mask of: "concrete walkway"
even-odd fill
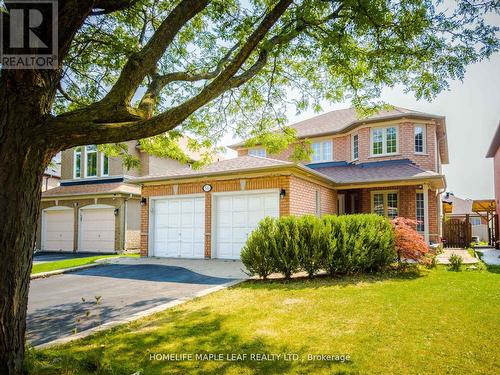
[[[500,250],[497,250],[493,248],[487,248],[483,249],[476,249],[484,254],[481,258],[484,263],[488,265],[500,265]]]
[[[436,256],[436,257],[438,264],[450,264],[449,258],[454,254],[459,256],[462,257],[463,263],[464,264],[473,264],[478,262],[480,261],[476,258],[470,255],[468,251],[464,249],[454,249],[450,248],[448,249],[444,249],[444,252]]]

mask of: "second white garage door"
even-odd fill
[[[155,200],[153,208],[154,231],[152,249],[152,256],[164,257],[204,258],[204,245],[205,201],[204,197],[196,196],[180,197],[175,197]]]
[[[115,222],[114,207],[90,206],[80,209],[80,238],[78,251],[91,252],[103,252],[107,253],[115,251]]]
[[[239,259],[241,250],[252,230],[255,229],[260,221],[267,216],[274,217],[279,217],[279,192],[256,192],[250,193],[229,195],[223,194],[215,196],[215,206],[214,213],[215,225],[214,256],[218,258],[229,259]]]

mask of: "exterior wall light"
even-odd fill
[[[146,206],[147,204],[147,199],[146,197],[142,197],[140,201],[140,205],[142,206]]]
[[[284,199],[286,195],[286,191],[285,189],[281,189],[280,192],[280,199]]]

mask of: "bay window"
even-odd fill
[[[93,145],[88,145],[90,146],[86,146],[86,172],[85,176],[88,177],[93,177],[97,176],[97,146]]]
[[[394,126],[390,127],[382,128],[372,128],[371,133],[371,152],[372,156],[388,155],[392,154],[396,154],[398,151],[398,128]]]
[[[332,161],[333,159],[332,140],[327,141],[313,142],[312,145],[312,153],[313,151],[312,160],[315,162],[319,162]]]
[[[74,178],[81,178],[81,173],[82,153],[82,147],[76,147],[74,151]]]
[[[426,151],[426,145],[425,138],[426,140],[425,131],[425,125],[415,125],[414,130],[414,149],[415,153],[425,153]]]
[[[356,134],[352,136],[352,160],[357,160],[359,157],[359,138],[358,134]]]

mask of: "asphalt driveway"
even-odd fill
[[[34,346],[84,331],[110,321],[119,320],[180,298],[191,297],[209,288],[230,282],[241,277],[230,277],[238,272],[200,272],[198,268],[182,267],[164,260],[157,262],[131,262],[108,264],[76,272],[54,276],[48,278],[32,280],[29,293],[27,327],[28,341]],[[228,270],[235,269],[240,265],[233,262],[227,264]],[[219,271],[224,269],[225,264],[215,263]],[[214,262],[212,261],[192,261],[197,262]]]

